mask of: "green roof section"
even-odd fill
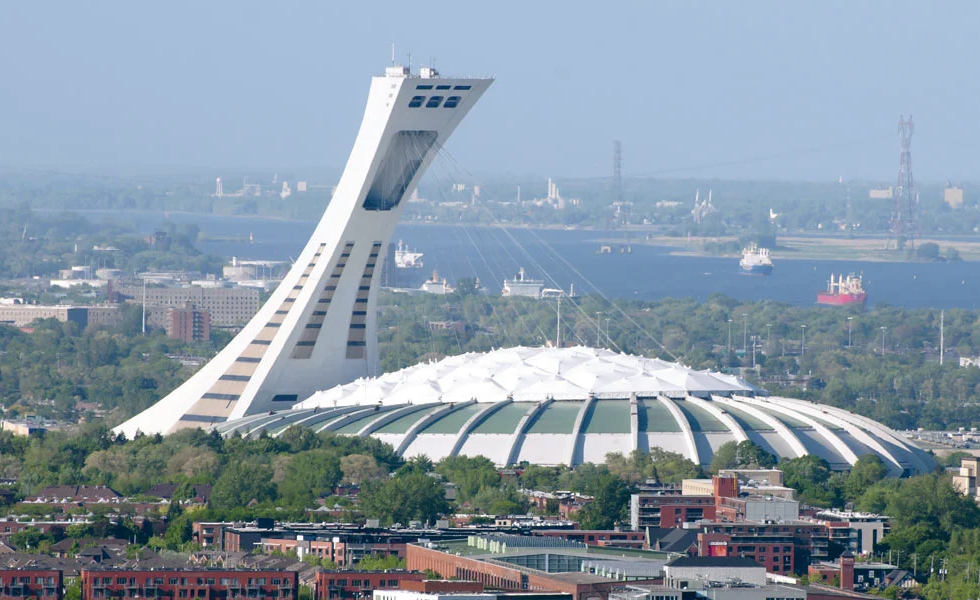
[[[525,413],[536,405],[536,403],[530,402],[513,402],[501,408],[487,418],[472,431],[472,434],[513,434]]]
[[[736,420],[736,422],[746,430],[765,431],[774,431],[774,428],[755,416],[736,408],[726,405],[719,405],[719,408],[725,411]]]
[[[640,432],[655,433],[668,433],[681,432],[681,428],[672,414],[657,398],[645,398],[640,400],[640,407],[638,413],[638,427]]]
[[[673,400],[688,419],[692,431],[709,432],[726,432],[731,430],[719,419],[703,408],[685,400]]]
[[[374,432],[376,434],[405,434],[418,421],[424,418],[430,414],[445,407],[445,405],[440,403],[435,403],[431,406],[402,416],[383,426]]]
[[[617,434],[630,433],[630,402],[623,400],[597,400],[583,422],[582,434],[602,434],[606,433]]]
[[[569,434],[573,433],[575,421],[585,401],[554,401],[542,410],[538,414],[528,429],[527,434]]]
[[[380,410],[376,410],[369,408],[368,410],[350,415],[344,415],[355,418],[351,422],[334,431],[340,434],[355,434],[359,431],[371,421],[382,416],[385,412]]]
[[[785,415],[786,414],[769,409],[764,406],[758,406],[756,407],[787,425],[795,428],[812,429],[812,426],[794,417]]]
[[[469,405],[458,408],[450,413],[438,419],[419,432],[421,433],[432,434],[457,434],[471,417],[487,407],[486,404],[473,403]]]

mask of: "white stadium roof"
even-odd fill
[[[861,454],[878,453],[893,475],[930,471],[935,463],[927,454],[890,429],[867,418],[840,409],[795,399],[771,397],[738,377],[714,372],[694,370],[675,363],[584,347],[565,348],[517,347],[482,353],[470,353],[420,364],[375,378],[366,378],[316,393],[288,410],[246,417],[215,426],[223,434],[259,435],[263,431],[276,436],[295,424],[342,434],[371,436],[392,444],[403,457],[425,454],[433,460],[456,454],[486,456],[501,466],[523,462],[546,465],[604,462],[606,454],[662,447],[707,467],[716,449],[726,442],[749,440],[785,459],[815,453],[837,469],[848,469]]]

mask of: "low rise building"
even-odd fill
[[[187,287],[146,287],[145,292],[145,300],[148,311],[148,324],[155,327],[165,328],[169,308],[183,308],[189,305],[210,314],[210,327],[240,327],[245,325],[260,308],[260,293],[258,289],[250,288],[216,288],[196,286]],[[144,299],[142,287],[118,287],[115,291],[119,300],[141,303]]]
[[[284,600],[297,600],[299,584],[297,571],[234,570],[230,569],[161,569],[83,568],[81,572],[82,588],[82,600],[91,600],[107,598],[170,598],[174,600],[198,598],[210,599],[265,598]]]
[[[734,557],[678,557],[667,562],[664,566],[664,583],[667,587],[677,589],[700,589],[708,587],[710,583],[722,583],[738,581],[757,586],[763,586],[767,583],[766,568],[749,558],[733,556]]]
[[[400,589],[405,582],[422,582],[425,578],[425,574],[417,571],[394,570],[374,571],[321,570],[316,573],[315,600],[332,600],[339,599],[348,600],[367,597],[377,590],[391,590]]]
[[[64,593],[62,570],[35,568],[24,568],[8,569],[0,569],[0,598],[5,600],[15,598],[45,600],[62,600]]]

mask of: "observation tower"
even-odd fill
[[[316,392],[379,373],[376,314],[376,303],[382,265],[402,208],[402,200],[413,192],[424,172],[458,124],[492,83],[490,78],[442,78],[434,68],[422,67],[417,74],[402,66],[390,66],[382,76],[372,78],[365,113],[345,169],[333,197],[314,232],[287,276],[258,313],[218,355],[162,400],[114,429],[131,437],[138,433],[167,433],[189,427],[204,427],[247,416],[286,409]]]

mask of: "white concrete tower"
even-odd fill
[[[372,78],[365,114],[344,172],[323,217],[292,269],[259,312],[217,356],[161,401],[114,429],[131,437],[137,433],[165,433],[188,427],[199,427],[252,414],[284,409],[320,390],[379,373],[376,314],[377,291],[386,250],[402,208],[402,201],[415,189],[422,174],[464,116],[493,81],[488,78],[443,78],[433,69],[423,67],[418,75],[412,75],[407,67],[387,67],[385,76]]]

